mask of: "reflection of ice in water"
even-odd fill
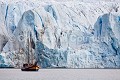
[[[37,72],[24,72],[19,69],[0,69],[0,80],[49,80],[47,79],[52,80],[119,80],[120,78],[119,73],[120,75],[120,70],[116,69],[108,69],[110,70],[106,69],[41,69]]]

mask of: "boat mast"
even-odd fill
[[[30,43],[29,38],[30,38],[29,34],[30,32],[28,30],[28,40],[27,38],[28,46],[28,65],[30,63],[29,58],[30,58],[29,55],[29,41]]]
[[[32,35],[30,31],[30,48],[31,58],[31,62],[33,65],[33,58],[32,47],[32,43],[31,45],[32,41]]]

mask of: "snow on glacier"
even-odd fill
[[[0,16],[1,14],[0,21],[1,25],[0,34],[0,50],[1,54],[0,55],[5,57],[0,57],[0,64],[5,64],[9,66],[13,66],[19,68],[27,61],[27,56],[28,52],[27,45],[27,38],[31,36],[28,35],[31,34],[32,40],[32,51],[35,55],[29,54],[31,55],[38,60],[38,64],[43,68],[51,67],[56,67],[79,68],[120,68],[120,38],[119,34],[120,28],[119,29],[120,23],[120,14],[119,3],[115,2],[97,2],[93,3],[76,1],[76,2],[71,1],[67,2],[55,2],[57,1],[50,2],[38,1],[34,2],[24,1],[17,1],[9,3],[5,2],[0,2]],[[7,61],[2,61],[5,59]]]

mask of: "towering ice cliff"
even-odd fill
[[[31,50],[34,55],[30,54],[37,60],[38,60],[38,64],[43,68],[52,67],[56,67],[79,68],[120,68],[120,15],[120,11],[119,7],[120,3],[112,2],[85,2],[76,1],[62,2],[56,1],[48,2],[38,1],[36,0],[35,2],[23,1],[18,1],[9,3],[0,1],[0,57],[0,67],[12,66],[20,68],[27,60],[28,48],[28,39],[31,35],[31,44],[32,49]]]

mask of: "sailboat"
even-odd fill
[[[40,67],[37,65],[37,61],[38,62],[37,60],[34,64],[33,61],[33,54],[31,57],[32,57],[32,61],[30,62],[30,52],[32,55],[32,50],[31,46],[32,46],[31,42],[32,42],[31,38],[31,34],[30,32],[29,37],[27,40],[28,44],[28,50],[27,59],[27,63],[23,64],[23,67],[20,69],[23,71],[38,71]]]

